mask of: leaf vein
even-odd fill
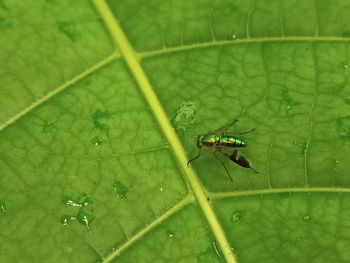
[[[119,57],[118,53],[113,53],[113,54],[105,58],[91,67],[82,72],[49,92],[45,95],[13,116],[5,122],[0,125],[0,132],[4,130],[8,127],[13,124],[21,118],[31,112],[38,107],[44,103],[50,100],[60,93],[67,89],[73,84],[94,72]]]
[[[224,192],[208,193],[208,197],[209,196],[211,200],[221,199],[235,197],[241,197],[254,196],[271,194],[286,193],[318,193],[316,192],[323,193],[349,193],[350,195],[350,188],[325,187],[306,187],[304,188],[278,188],[266,189],[254,190],[244,191]]]
[[[220,46],[229,45],[254,44],[259,43],[265,43],[288,42],[350,42],[350,38],[343,37],[337,36],[324,36],[320,37],[310,36],[291,36],[287,37],[281,36],[283,37],[266,37],[252,38],[240,39],[224,40],[208,42],[190,44],[186,45],[182,45],[175,47],[164,48],[157,50],[138,52],[137,55],[140,59],[145,58],[167,54],[172,53],[198,49],[205,48]]]
[[[121,253],[148,233],[167,219],[184,207],[192,202],[193,200],[191,195],[187,195],[187,196],[162,215],[160,216],[150,224],[145,227],[133,236],[131,237],[124,243],[116,249],[110,254],[107,257],[103,258],[103,263],[111,262],[114,258],[121,254]]]
[[[192,168],[188,168],[186,164],[188,159],[181,143],[170,123],[169,119],[156,94],[149,80],[140,64],[139,58],[132,47],[105,0],[93,0],[94,5],[104,21],[109,31],[120,51],[128,67],[135,79],[142,93],[150,107],[164,135],[168,141],[173,153],[184,173],[186,182],[190,185],[197,202],[205,216],[210,227],[222,251],[227,262],[236,263],[237,261],[235,256],[227,239],[224,231],[213,209],[208,201],[206,192],[199,180],[197,175]]]

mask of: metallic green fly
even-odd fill
[[[198,135],[196,139],[196,143],[199,150],[198,154],[187,162],[187,167],[193,161],[200,157],[202,147],[204,146],[212,150],[214,155],[224,167],[231,181],[233,180],[224,163],[219,157],[216,153],[218,152],[222,154],[241,167],[248,168],[252,170],[257,173],[257,171],[251,167],[248,160],[243,156],[238,154],[237,149],[233,150],[233,153],[231,150],[235,148],[239,148],[246,147],[247,145],[246,141],[238,135],[246,134],[251,132],[255,130],[255,129],[250,130],[246,132],[235,134],[227,131],[232,125],[239,120],[235,119],[231,123],[212,132],[207,133]]]

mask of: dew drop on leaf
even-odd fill
[[[237,223],[241,220],[242,216],[242,211],[236,210],[237,211],[233,211],[231,215],[231,222],[233,223]]]
[[[128,190],[126,186],[119,181],[115,180],[113,184],[112,185],[118,197],[123,200],[124,199],[126,199],[126,195]]]
[[[68,225],[71,220],[74,220],[77,219],[73,216],[67,215],[63,215],[61,218],[61,224],[64,225]]]
[[[90,229],[90,225],[94,218],[95,218],[95,214],[93,208],[89,206],[85,206],[80,209],[76,217],[76,220],[80,223],[84,225],[89,229]]]
[[[335,159],[333,163],[334,165],[334,171],[336,171],[337,172],[339,168],[338,166],[339,166],[340,161],[336,159]]]
[[[63,199],[63,203],[70,206],[74,206],[81,207],[82,205],[76,200],[75,200],[72,198],[68,196],[64,196]]]
[[[94,137],[90,140],[91,144],[96,145],[94,146],[98,146],[102,144],[103,142],[100,138],[99,136],[96,136]]]
[[[90,229],[90,225],[91,221],[95,218],[95,214],[94,211],[92,207],[92,202],[90,198],[85,193],[81,193],[76,199],[66,196],[63,199],[63,203],[70,206],[75,207],[78,209],[76,215],[64,215],[61,217],[61,221],[62,225],[68,225],[70,221],[75,220],[84,225],[89,229]]]
[[[6,205],[5,201],[1,200],[0,201],[0,212],[5,213],[6,211]]]
[[[311,218],[310,216],[306,214],[306,215],[303,216],[303,220],[306,222],[309,222]]]
[[[196,107],[194,103],[189,101],[185,101],[187,102],[182,102],[178,109],[177,109],[174,120],[174,124],[176,125],[176,129],[178,129],[178,127],[183,127],[181,128],[185,129],[184,125],[192,124],[195,117],[196,109]]]
[[[67,197],[64,197],[64,198],[63,202],[68,205],[70,206],[77,207],[81,207],[81,204],[78,203],[71,199]]]
[[[92,201],[91,200],[87,195],[88,194],[83,193],[81,194],[80,194],[77,200],[78,203],[82,205],[80,206],[90,206],[92,205]]]
[[[169,230],[167,230],[166,234],[168,238],[171,238],[169,239],[174,238],[174,232]]]
[[[303,232],[299,232],[296,237],[296,240],[299,241],[304,241],[305,239],[305,237],[303,236],[305,236]]]
[[[211,242],[213,243],[213,246],[216,254],[221,258],[222,257],[218,248],[215,241]]]

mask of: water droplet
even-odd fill
[[[74,199],[70,197],[66,196],[63,198],[63,202],[66,204],[74,207],[78,207],[89,206],[93,203],[92,202],[88,196],[84,193],[83,193],[79,195],[77,199]]]
[[[240,219],[241,221],[242,215],[243,212],[239,210],[235,210],[237,211],[233,211],[231,215],[231,222],[234,223],[239,223]]]
[[[232,36],[233,41],[234,40],[238,38],[237,37],[234,33]]]
[[[126,186],[119,181],[115,180],[113,184],[112,185],[117,195],[120,199],[126,199],[126,195],[128,190]]]
[[[217,246],[215,241],[211,242],[213,243],[213,246],[216,253],[220,258],[222,257],[220,252]]]
[[[166,234],[168,238],[172,238],[170,239],[174,238],[175,235],[174,235],[173,231],[167,230]]]
[[[340,161],[338,160],[334,160],[334,171],[337,172],[338,172],[339,166]]]
[[[343,64],[343,68],[346,69],[350,68],[349,67],[347,64]]]
[[[83,193],[81,194],[80,194],[77,200],[77,202],[83,206],[90,206],[92,205],[92,201],[91,200],[87,195],[88,194]]]
[[[95,216],[94,210],[90,207],[86,206],[79,209],[78,215],[77,213],[76,219],[79,223],[84,224],[89,230],[90,228],[90,223],[94,220]]]
[[[6,211],[6,205],[5,201],[1,200],[0,201],[0,212],[5,213]]]
[[[300,241],[304,241],[305,239],[305,235],[303,231],[296,231],[298,230],[294,231],[292,235],[290,236],[291,240]]]
[[[283,87],[282,90],[281,94],[282,96],[281,103],[284,104],[287,114],[290,115],[294,105],[298,105],[298,104],[294,99],[289,93],[289,89],[287,87]]]
[[[74,220],[77,219],[73,216],[67,215],[63,215],[61,218],[61,224],[64,225],[68,225],[71,220]]]
[[[61,218],[61,223],[64,225],[68,225],[70,221],[75,220],[76,220],[80,223],[85,225],[89,230],[91,221],[95,218],[95,215],[92,206],[92,202],[90,198],[84,193],[83,193],[79,195],[77,199],[74,199],[66,196],[63,198],[63,202],[68,205],[70,206],[77,207],[78,209],[77,213],[75,216],[69,215],[63,215]]]
[[[194,120],[196,109],[196,107],[194,103],[190,101],[185,101],[187,102],[182,102],[177,111],[176,112],[175,116],[174,121],[177,127],[176,127],[178,130],[178,127],[183,127],[183,130],[185,125],[192,124]]]
[[[304,153],[306,153],[308,151],[309,145],[306,141],[303,145],[304,147]]]
[[[95,136],[95,137],[90,140],[90,141],[93,145],[98,146],[102,144],[103,142],[100,138],[99,136]]]
[[[310,221],[311,217],[310,216],[306,214],[306,215],[303,216],[303,220],[306,222]]]
[[[160,192],[163,192],[163,187],[160,187]]]
[[[78,203],[77,203],[73,200],[68,200],[68,199],[64,201],[65,204],[75,207],[81,207],[82,205]]]

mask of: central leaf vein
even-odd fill
[[[149,105],[163,133],[168,141],[170,146],[173,151],[178,163],[186,176],[185,179],[191,187],[194,195],[201,209],[205,216],[210,227],[227,262],[235,263],[237,261],[220,223],[210,204],[208,202],[206,192],[199,180],[198,177],[192,168],[188,168],[186,164],[188,159],[181,143],[170,123],[167,115],[156,95],[154,90],[139,62],[139,60],[129,42],[123,31],[119,25],[105,0],[93,0],[94,5],[104,21],[111,35],[118,46],[122,55],[125,60],[141,91]]]

